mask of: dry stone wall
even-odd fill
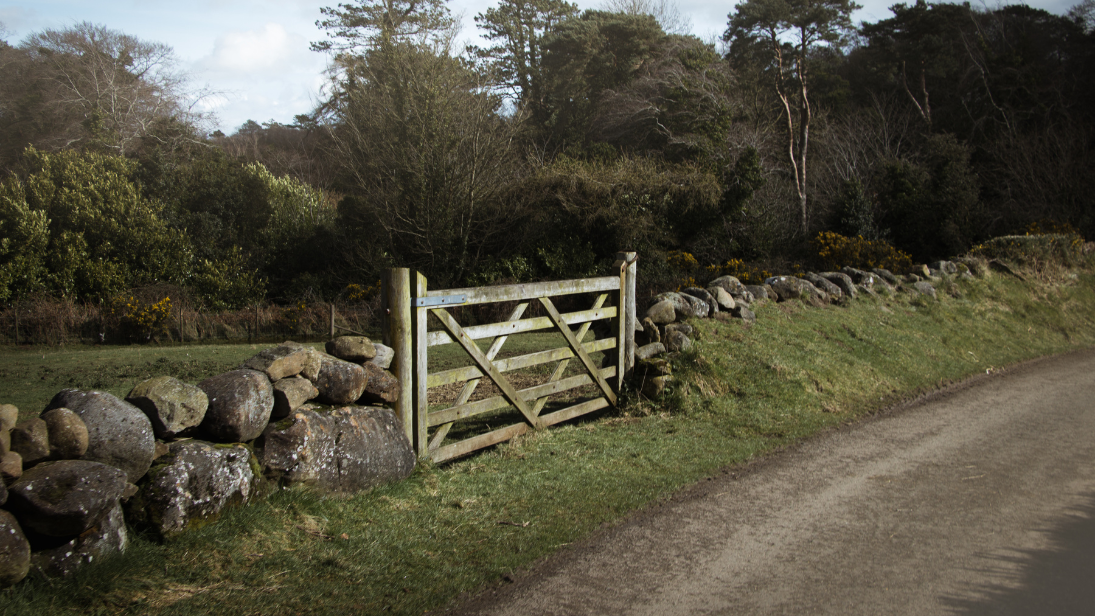
[[[393,351],[358,335],[329,341],[324,352],[291,341],[263,350],[236,369],[191,385],[166,375],[139,382],[124,400],[100,391],[64,390],[55,395],[39,417],[18,422],[18,408],[0,404],[0,587],[16,584],[33,570],[48,576],[66,575],[80,567],[126,549],[127,523],[168,538],[214,520],[228,507],[245,504],[272,485],[306,484],[325,491],[352,493],[408,477],[417,463],[399,418],[386,405],[398,400],[400,385],[388,370]]]

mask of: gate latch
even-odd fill
[[[464,304],[466,301],[466,295],[450,295],[446,296],[436,296],[419,298],[415,298],[414,303],[415,307],[443,306]]]

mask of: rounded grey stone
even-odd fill
[[[134,387],[126,397],[126,401],[139,408],[149,417],[156,437],[163,439],[171,439],[192,434],[202,422],[208,409],[209,403],[207,395],[200,387],[188,384],[169,376],[161,376],[143,381]]]
[[[252,440],[261,434],[272,414],[274,401],[272,384],[264,373],[249,369],[239,369],[208,378],[198,384],[208,397],[209,405],[200,428],[203,432],[221,442],[243,442]]]
[[[107,464],[125,471],[130,483],[136,483],[147,471],[153,459],[155,438],[150,420],[140,409],[108,393],[97,391],[86,391],[70,389],[58,393],[44,410],[67,408],[77,414],[88,428],[88,448],[82,459]]]
[[[79,459],[86,453],[89,443],[89,433],[86,425],[76,413],[66,408],[57,408],[43,412],[40,419],[46,423],[48,430],[50,455],[51,459]]]
[[[7,508],[17,516],[23,527],[48,536],[59,537],[79,535],[93,526],[115,506],[127,487],[126,474],[120,469],[97,462],[82,460],[62,460],[42,463],[26,471],[19,480],[10,486]]]

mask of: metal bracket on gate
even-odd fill
[[[447,296],[438,296],[418,298],[414,298],[414,306],[417,307],[443,306],[464,304],[466,301],[466,295],[451,295]]]

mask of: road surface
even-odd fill
[[[453,610],[457,614],[527,615],[822,614],[1095,614],[1095,349],[1031,362],[957,386],[704,481],[675,497],[567,549]]]

